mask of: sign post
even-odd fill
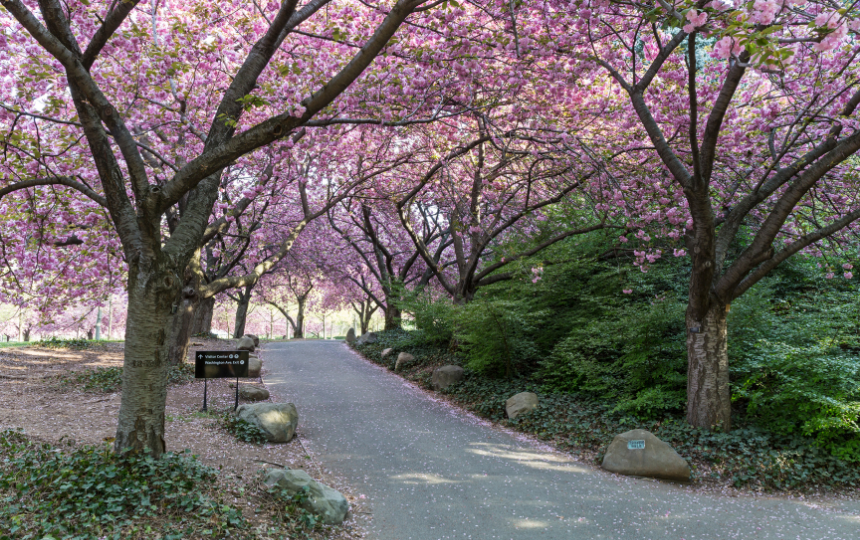
[[[208,378],[231,378],[236,377],[236,390],[234,410],[238,408],[238,390],[240,377],[248,377],[248,370],[249,352],[244,350],[236,351],[197,351],[195,355],[195,378],[204,378],[204,401],[202,411],[207,411]]]

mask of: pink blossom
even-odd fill
[[[632,289],[623,289],[623,291],[621,291],[625,294],[630,294],[632,293]]]
[[[847,270],[851,270],[853,267],[854,266],[850,263],[844,263],[842,266],[843,269]]]
[[[708,18],[708,14],[704,12],[698,13],[696,9],[692,9],[687,13],[686,18],[691,22],[683,27],[683,30],[688,33],[692,33],[696,28],[703,26],[706,22]]]
[[[849,271],[844,273],[844,277],[847,279],[852,279],[853,275],[853,273]]]

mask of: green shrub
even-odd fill
[[[157,459],[147,455],[117,455],[107,446],[83,446],[66,453],[46,444],[36,444],[17,432],[1,431],[0,439],[0,536],[12,538],[72,538],[79,539],[147,537],[154,538],[224,537],[231,532],[248,528],[240,510],[219,500],[214,485],[217,471],[203,465],[187,454],[166,454]]]
[[[455,330],[454,335],[463,350],[469,368],[489,374],[512,377],[540,358],[540,353],[533,339],[534,329],[547,313],[530,311],[528,306],[520,301],[478,299],[468,304],[456,307],[453,316]]]
[[[444,298],[435,299],[428,294],[414,293],[404,295],[404,299],[400,302],[400,306],[403,311],[412,314],[414,318],[413,323],[420,336],[416,341],[441,346],[446,346],[451,342],[453,335],[453,320],[456,307],[448,300]]]
[[[856,356],[834,353],[821,347],[793,347],[783,344],[774,344],[765,342],[734,367],[734,375],[739,382],[734,387],[734,399],[743,402],[750,420],[776,433],[785,434],[801,434],[815,438],[816,442],[839,458],[860,463],[860,364]]]
[[[542,363],[538,376],[544,383],[543,391],[581,392],[617,402],[617,409],[646,418],[661,416],[667,411],[680,410],[685,403],[686,367],[684,332],[684,304],[660,297],[646,306],[635,306],[617,310],[614,318],[605,318],[582,321],[582,325],[573,328],[568,337],[559,343],[551,355]]]

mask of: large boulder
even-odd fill
[[[270,488],[277,487],[283,489],[290,497],[303,490],[307,491],[307,497],[301,505],[306,510],[320,517],[324,523],[331,525],[341,524],[345,519],[349,510],[349,503],[341,493],[326,485],[313,480],[305,471],[288,469],[270,469],[264,479],[264,484]]]
[[[357,339],[356,344],[359,345],[372,344],[377,341],[377,337],[376,333],[372,332],[367,332]]]
[[[249,378],[256,378],[260,377],[260,373],[262,368],[262,361],[256,356],[249,356],[248,375]]]
[[[253,334],[247,334],[243,337],[248,337],[252,339],[254,342],[255,347],[259,347],[259,337]]]
[[[262,401],[268,399],[271,395],[267,389],[251,385],[246,385],[244,384],[239,386],[239,397],[247,401]]]
[[[385,348],[381,353],[381,359],[385,359],[386,358],[393,352],[393,348]]]
[[[688,463],[670,446],[646,430],[636,429],[616,436],[609,446],[602,462],[602,467],[606,470],[620,474],[651,477],[679,481],[689,481],[691,472]]]
[[[259,404],[244,404],[239,406],[235,414],[243,420],[256,425],[264,431],[269,442],[282,443],[288,442],[293,438],[298,422],[298,415],[295,405],[291,403],[261,403]]]
[[[453,365],[445,365],[433,371],[431,378],[431,383],[434,389],[439,390],[445,389],[449,386],[458,382],[464,378],[464,371],[462,367]]]
[[[237,350],[247,350],[251,352],[255,351],[255,344],[253,339],[247,336],[243,336],[243,337],[239,339],[236,346]]]
[[[513,396],[506,401],[506,411],[508,418],[512,419],[522,414],[529,412],[537,407],[539,402],[538,397],[536,394],[529,392],[523,392]]]
[[[349,328],[349,329],[346,334],[345,341],[350,344],[351,344],[355,343],[356,339],[356,333],[354,328]]]
[[[406,366],[414,362],[415,357],[409,353],[401,352],[398,356],[395,365],[395,371],[399,371]]]

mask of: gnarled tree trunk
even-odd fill
[[[215,297],[201,298],[195,310],[191,330],[191,335],[211,334],[212,328],[212,322],[214,311],[215,301]]]
[[[385,322],[384,330],[400,329],[401,327],[402,311],[389,299],[387,299],[386,308],[384,312]]]
[[[294,332],[293,339],[303,339],[304,335],[303,328],[304,328],[305,308],[306,304],[307,296],[297,296],[298,309],[295,321],[294,328]]]
[[[728,432],[731,427],[731,409],[727,347],[727,319],[725,306],[713,301],[703,320],[697,321],[687,314],[687,348],[688,352],[687,421],[693,426],[706,429],[718,428]]]
[[[239,293],[238,302],[235,320],[234,338],[241,338],[245,333],[246,320],[253,287],[248,285],[243,291]]]
[[[115,444],[116,451],[130,450],[136,452],[148,450],[157,457],[165,451],[164,434],[164,415],[167,389],[168,351],[167,337],[174,303],[179,301],[179,279],[177,274],[167,269],[145,270],[132,263],[129,267],[128,308],[122,381],[122,398]]]

